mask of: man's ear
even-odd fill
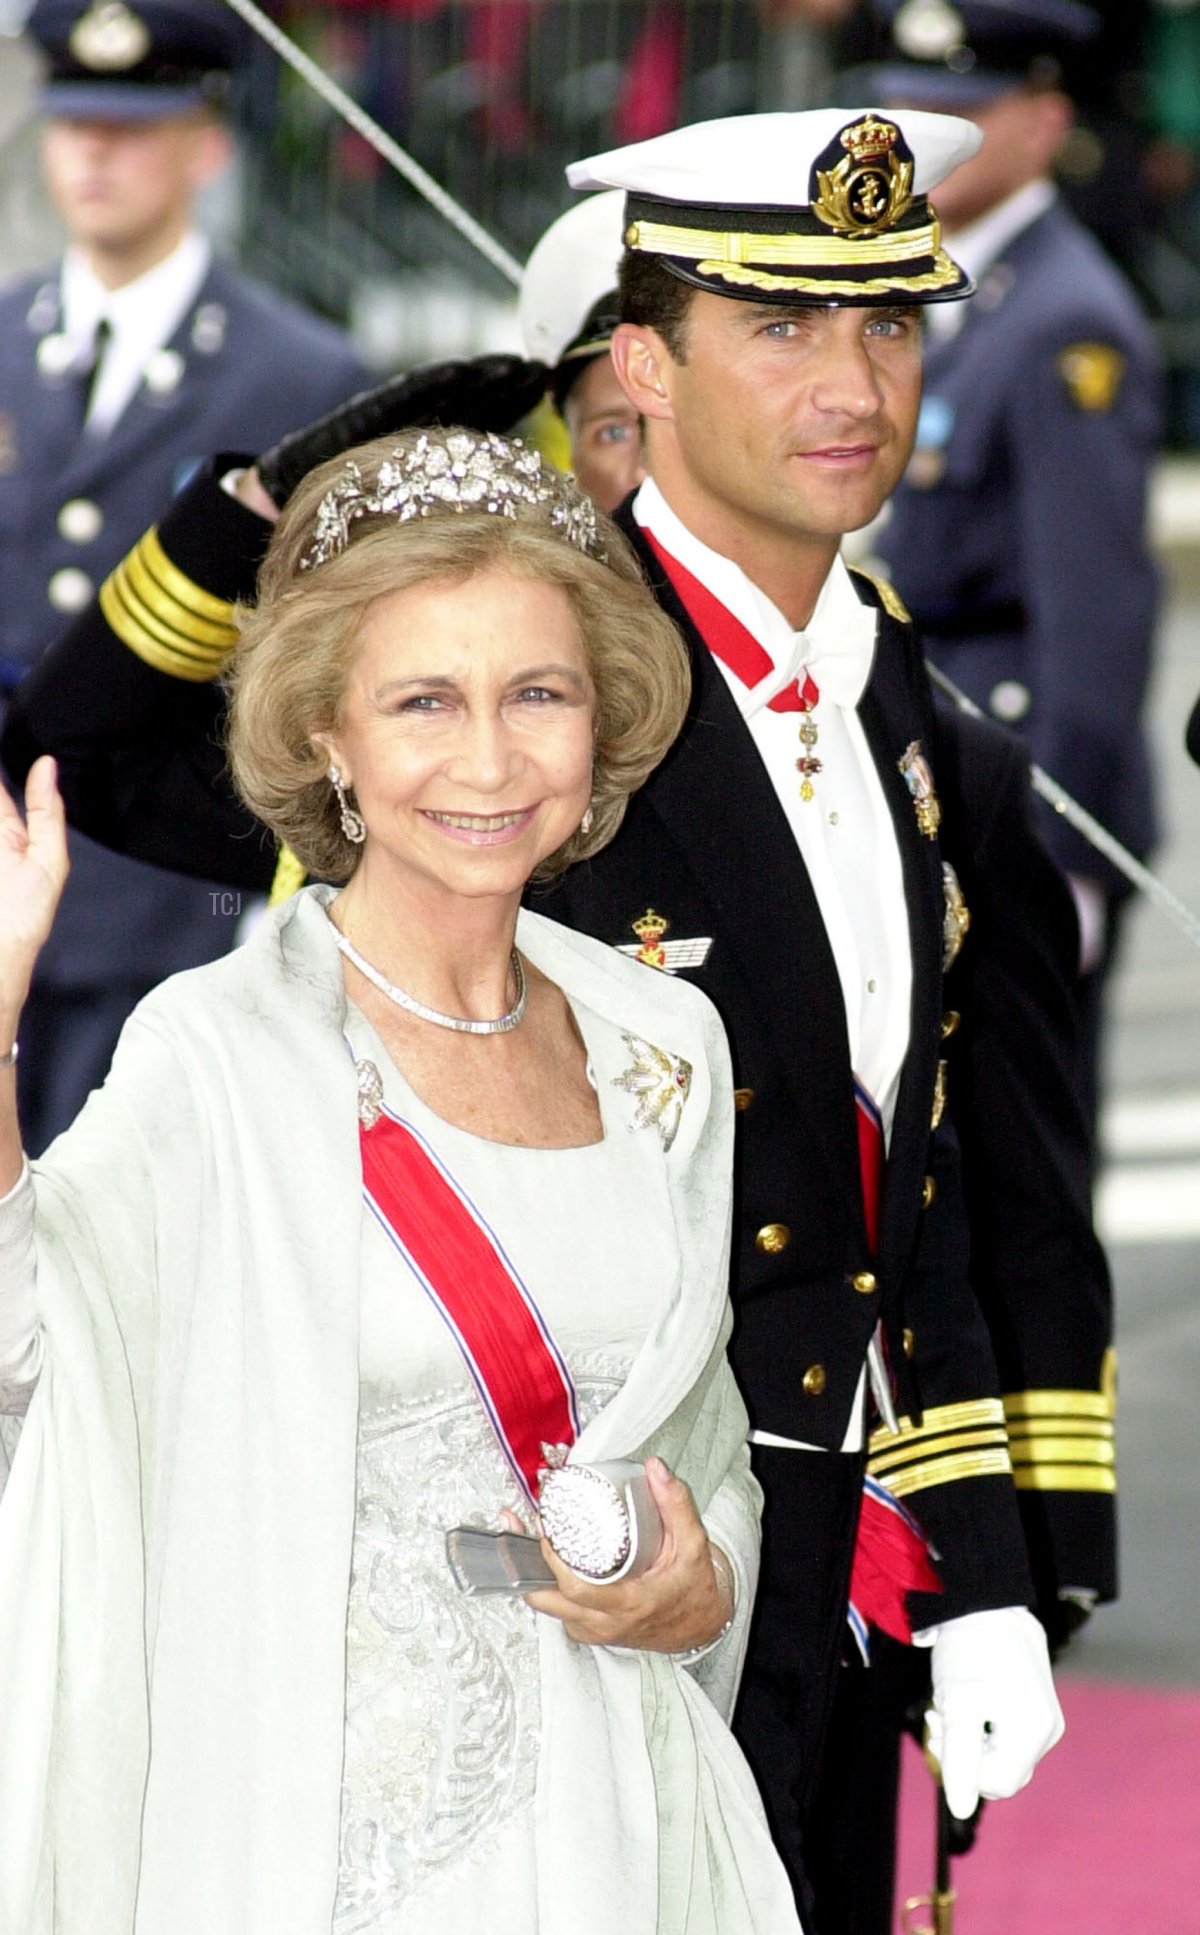
[[[233,137],[224,122],[204,114],[198,120],[190,170],[192,190],[197,192],[219,177],[231,166],[234,153]]]
[[[1057,90],[1050,90],[1038,97],[1039,113],[1039,135],[1046,169],[1052,165],[1076,119],[1074,106],[1069,97]]]
[[[634,407],[641,417],[671,421],[673,414],[670,398],[670,376],[675,364],[667,345],[657,331],[647,326],[621,323],[614,332],[611,343],[611,356],[619,381]]]

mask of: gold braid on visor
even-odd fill
[[[885,295],[901,287],[907,293],[935,292],[963,281],[961,269],[942,251],[940,223],[934,218],[919,227],[861,239],[791,232],[771,234],[680,227],[638,219],[627,225],[624,240],[630,250],[694,262],[698,273],[737,286],[775,292],[863,295]],[[873,268],[885,273],[842,282],[821,271],[830,269]],[[932,264],[914,274],[903,274],[905,263]]]

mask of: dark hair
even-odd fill
[[[567,397],[575,383],[596,357],[608,350],[613,332],[620,318],[617,289],[613,287],[601,294],[591,306],[571,341],[565,345],[559,362],[551,372],[548,386],[555,405],[561,414]]]
[[[674,274],[655,255],[627,250],[622,257],[619,269],[619,292],[622,321],[653,328],[660,335],[676,364],[686,362],[687,322],[694,293],[694,287]]]

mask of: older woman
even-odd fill
[[[597,850],[676,733],[687,694],[682,652],[615,530],[532,453],[494,438],[432,432],[366,448],[313,474],[280,521],[235,668],[231,759],[246,800],[330,886],[297,894],[233,958],[165,984],[129,1023],[108,1083],[32,1174],[21,1163],[11,1075],[21,1003],[65,873],[61,814],[49,761],[30,776],[25,824],[6,800],[0,859],[0,1392],[31,1400],[0,1516],[0,1929],[7,1935],[278,1935],[486,1928],[490,1935],[780,1935],[797,1921],[750,1779],[726,1728],[756,1569],[756,1497],[744,1450],[745,1416],[724,1360],[731,1097],[720,1027],[698,993],[519,909],[526,882]],[[446,1563],[445,1532],[459,1523],[531,1525],[543,1462],[641,1459],[663,1531],[652,1565],[615,1583],[590,1583],[542,1544],[554,1585],[520,1596],[464,1597]]]

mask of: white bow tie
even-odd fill
[[[750,702],[745,712],[757,712],[794,681],[802,685],[806,674],[813,679],[822,700],[853,711],[859,703],[869,679],[874,657],[876,616],[873,609],[855,602],[853,609],[843,608],[835,618],[794,634],[793,648],[774,673],[761,680],[746,697]]]

